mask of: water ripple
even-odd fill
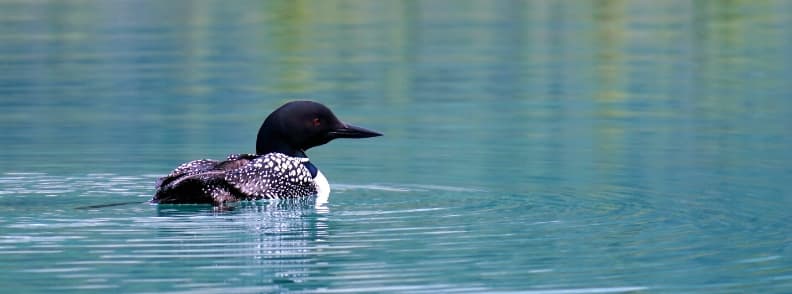
[[[477,188],[403,184],[375,185],[340,184],[326,210],[319,211],[308,201],[239,203],[233,210],[217,212],[207,205],[143,205],[150,192],[151,177],[104,174],[65,176],[8,173],[0,176],[1,201],[14,205],[1,208],[7,213],[0,223],[0,261],[16,265],[6,272],[58,281],[50,289],[68,291],[106,290],[134,284],[141,292],[228,291],[366,292],[370,291],[445,292],[596,293],[618,293],[676,289],[662,281],[632,285],[615,285],[609,281],[636,280],[645,272],[664,271],[666,276],[683,281],[688,271],[712,271],[711,263],[754,276],[775,271],[782,273],[789,258],[784,252],[768,251],[780,235],[750,222],[735,224],[728,220],[746,216],[716,207],[689,211],[687,198],[664,198],[654,192],[619,186],[605,186],[591,192],[572,189],[535,190],[525,194],[500,194]],[[744,232],[766,236],[767,241],[733,243],[714,248],[706,230],[720,230],[728,235]],[[45,194],[24,192],[53,183],[70,191],[53,198]],[[77,206],[130,199],[142,200],[137,204],[80,210]],[[783,273],[761,281],[788,281]],[[535,280],[536,286],[525,290],[524,279]]]

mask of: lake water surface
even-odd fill
[[[0,286],[6,293],[131,293],[408,292],[634,293],[792,293],[792,54],[792,2],[786,1],[32,1],[0,1]],[[307,152],[329,178],[333,190],[328,205],[317,207],[310,201],[242,203],[231,211],[215,211],[209,206],[148,205],[156,179],[184,161],[254,151],[256,131],[265,116],[285,101],[306,97],[326,103],[344,120],[383,132],[385,137],[333,142]]]

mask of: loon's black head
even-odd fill
[[[304,151],[310,148],[324,144],[336,138],[366,138],[383,135],[377,132],[345,123],[336,118],[330,109],[319,103],[311,101],[293,101],[285,104],[274,111],[267,117],[260,127],[257,138],[256,149],[256,154],[265,154],[273,152],[283,153],[290,156],[305,156]]]

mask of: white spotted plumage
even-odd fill
[[[304,158],[292,157],[279,153],[271,153],[255,158],[249,163],[239,168],[225,172],[225,179],[228,183],[250,199],[258,199],[291,198],[308,196],[316,193],[317,189],[309,170],[302,163],[306,161]]]
[[[227,161],[218,161],[205,159],[192,161],[182,164],[167,176],[160,179],[157,184],[157,200],[166,203],[178,203],[211,202],[217,204],[242,200],[293,198],[315,195],[319,189],[305,163],[309,162],[308,158],[292,157],[279,153],[269,153],[264,155],[240,154],[229,155]]]

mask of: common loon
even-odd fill
[[[218,206],[241,200],[293,198],[315,195],[326,197],[329,193],[329,185],[325,177],[309,160],[304,150],[324,144],[336,138],[366,138],[383,135],[374,131],[344,123],[335,116],[330,109],[319,103],[311,101],[293,101],[285,104],[274,111],[264,120],[258,132],[256,146],[256,154],[231,154],[223,161],[204,159],[191,161],[180,165],[168,175],[159,179],[156,184],[156,192],[151,202],[163,204],[191,204],[208,203]]]

